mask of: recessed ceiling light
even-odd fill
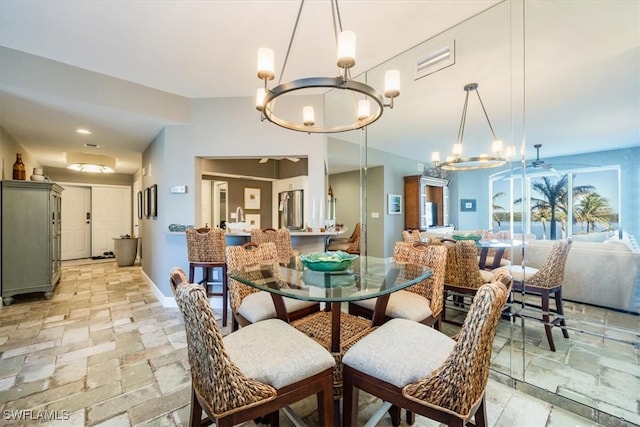
[[[89,143],[85,143],[84,146],[88,148],[99,148],[100,146],[101,145]]]
[[[92,133],[89,129],[83,128],[79,128],[75,130],[77,131],[76,132],[81,134],[88,135],[92,134]]]

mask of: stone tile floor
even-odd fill
[[[18,297],[12,306],[0,307],[0,424],[15,426],[141,426],[186,426],[189,414],[190,380],[185,337],[181,316],[177,309],[162,307],[144,281],[139,266],[119,267],[113,262],[64,263],[62,280],[50,301],[37,294]],[[598,424],[530,396],[491,379],[487,388],[489,426],[594,426]],[[379,400],[361,393],[359,425],[363,425],[379,404]],[[292,407],[310,425],[315,425],[316,416],[313,399],[306,399]],[[435,422],[417,416],[416,426],[438,426]],[[281,416],[281,426],[292,426],[286,417]],[[386,416],[378,425],[390,426],[390,418]]]

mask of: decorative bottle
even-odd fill
[[[24,164],[22,161],[22,157],[21,153],[17,153],[16,156],[16,160],[14,164],[13,165],[13,179],[16,180],[25,180],[26,178],[26,169]]]

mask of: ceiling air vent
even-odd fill
[[[418,57],[416,61],[416,80],[455,64],[455,41],[451,39],[451,41],[440,47]]]

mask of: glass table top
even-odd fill
[[[362,300],[377,297],[403,289],[430,277],[432,273],[427,267],[413,264],[401,264],[388,259],[360,255],[348,269],[335,272],[314,271],[303,266],[298,257],[292,260],[287,266],[269,265],[252,266],[239,271],[228,271],[229,277],[247,285],[266,291],[301,300],[324,302],[337,302]]]

